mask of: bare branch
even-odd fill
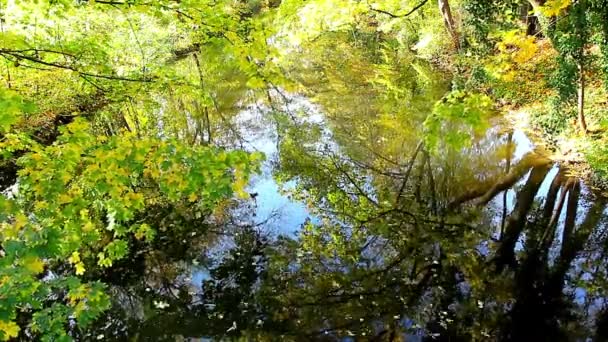
[[[133,82],[152,82],[153,80],[149,78],[133,78],[110,75],[96,74],[82,71],[73,66],[69,65],[46,61],[42,59],[25,54],[17,52],[13,50],[0,49],[0,55],[5,56],[10,56],[14,58],[19,59],[26,60],[35,63],[40,64],[51,67],[73,71],[77,73],[81,76],[86,76],[94,78],[99,78],[103,79],[124,81]]]
[[[377,9],[373,8],[370,5],[370,10],[390,16],[392,18],[403,18],[408,16],[414,13],[428,2],[428,0],[424,0],[421,2],[409,11],[406,13],[398,15],[381,9]]]

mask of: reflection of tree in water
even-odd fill
[[[603,254],[605,241],[602,223],[605,200],[585,188],[582,192],[580,181],[561,169],[551,180],[547,194],[539,190],[550,172],[551,162],[534,153],[527,154],[512,166],[503,177],[497,168],[476,171],[472,158],[491,160],[492,155],[500,156],[501,143],[494,140],[459,156],[462,174],[482,174],[476,185],[441,166],[452,151],[446,151],[437,158],[420,144],[410,150],[410,160],[394,162],[396,169],[374,170],[374,158],[387,159],[380,150],[367,159],[353,160],[334,151],[323,150],[302,140],[301,135],[286,139],[282,148],[283,172],[298,178],[302,192],[315,203],[322,223],[318,226],[306,226],[296,246],[280,255],[284,260],[283,270],[291,268],[292,272],[276,281],[294,312],[289,320],[302,320],[301,330],[316,337],[325,334],[394,337],[405,331],[448,340],[461,340],[499,338],[503,340],[556,339],[590,336],[594,335],[596,316],[592,312],[603,297],[594,277],[589,279],[590,256]],[[498,195],[508,190],[516,192],[514,205],[494,231],[492,221],[494,202]],[[602,258],[590,264],[606,263]],[[498,156],[495,165],[502,165]]]
[[[200,292],[182,278],[190,266],[181,261],[195,259],[209,242],[210,227],[196,224],[194,218],[172,217],[163,221],[181,228],[157,237],[157,246],[149,250],[135,251],[128,265],[118,265],[120,278],[105,280],[114,284],[119,303],[104,322],[90,333],[94,336],[135,336],[144,340],[172,340],[177,336],[235,337],[243,335],[258,339],[329,340],[351,335],[366,339],[397,341],[406,333],[437,340],[499,339],[504,340],[560,340],[593,335],[606,315],[597,298],[604,298],[600,281],[588,275],[597,267],[605,267],[603,220],[606,201],[583,186],[563,168],[547,179],[551,165],[548,160],[527,155],[515,162],[509,174],[496,173],[493,184],[486,180],[479,183],[481,188],[461,188],[462,195],[457,195],[458,178],[452,182],[434,166],[434,156],[422,147],[400,171],[394,171],[388,176],[360,166],[372,161],[355,161],[331,152],[305,151],[305,144],[301,149],[283,150],[309,199],[318,204],[315,215],[319,218],[305,224],[298,239],[266,237],[253,227],[239,227],[230,237],[232,247],[220,255],[198,258],[209,269]],[[502,223],[492,218],[501,215],[501,208],[493,209],[502,192],[509,189],[515,193],[513,206]],[[550,184],[545,194],[540,191],[542,182]],[[165,309],[156,308],[158,302],[169,304]],[[575,294],[576,289],[587,291],[585,296]],[[309,162],[317,168],[307,168]]]
[[[225,232],[223,239],[229,239],[234,246],[218,259],[200,255],[201,241],[207,240],[216,233],[207,233],[200,237],[189,234],[189,238],[183,239],[164,236],[166,243],[158,249],[133,252],[141,257],[127,265],[115,265],[122,272],[120,279],[105,280],[113,283],[112,290],[115,302],[113,307],[97,325],[85,333],[90,336],[116,340],[126,340],[133,338],[140,340],[163,340],[172,341],[179,336],[189,337],[212,336],[238,336],[241,331],[262,327],[268,321],[265,314],[267,300],[258,298],[257,291],[267,264],[263,251],[268,242],[254,226],[240,226],[238,232]],[[191,279],[184,276],[194,267],[191,258],[195,258],[194,264],[209,270],[208,275],[202,282],[193,286]],[[200,227],[190,227],[194,231],[200,231]]]
[[[158,211],[160,228],[152,249],[134,248],[128,263],[114,266],[107,274],[120,275],[106,281],[114,285],[116,306],[89,334],[121,339],[130,336],[145,340],[173,340],[177,337],[248,338],[256,340],[335,340],[352,335],[362,340],[397,341],[417,336],[419,340],[563,340],[590,337],[607,338],[608,307],[605,303],[608,276],[604,214],[606,200],[589,189],[563,167],[554,173],[551,162],[534,151],[515,160],[512,134],[491,131],[465,148],[445,145],[428,148],[420,128],[427,112],[445,87],[441,82],[416,83],[414,71],[386,72],[395,89],[412,89],[412,93],[392,94],[360,84],[360,75],[345,73],[356,68],[344,67],[344,74],[325,69],[325,75],[335,75],[315,97],[327,113],[326,119],[335,144],[320,143],[324,128],[291,116],[275,115],[280,138],[278,179],[298,181],[291,195],[309,204],[315,218],[304,224],[297,238],[265,236],[257,227],[202,221],[186,209]],[[192,285],[185,275],[192,272],[194,259],[204,271],[202,283]],[[468,133],[471,127],[456,126],[443,128]],[[344,100],[336,89],[345,89],[349,100]],[[207,253],[217,243],[222,253]],[[320,60],[315,67],[330,68]]]

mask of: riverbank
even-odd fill
[[[512,127],[525,131],[538,145],[543,146],[552,159],[566,165],[579,176],[589,180],[590,184],[600,189],[608,189],[608,89],[604,86],[603,74],[604,67],[601,61],[600,52],[597,46],[590,46],[585,50],[589,60],[584,75],[584,118],[586,122],[587,132],[583,132],[579,120],[577,92],[580,92],[580,83],[567,83],[558,62],[560,56],[549,39],[530,39],[523,36],[506,36],[497,45],[496,49],[488,54],[477,56],[459,56],[459,62],[467,72],[463,82],[466,89],[481,91],[492,97],[497,105],[498,112],[504,113],[505,118]]]
[[[566,123],[563,129],[557,134],[552,134],[550,130],[540,123],[548,111],[547,104],[541,103],[535,103],[531,105],[505,109],[505,120],[515,129],[524,131],[535,143],[546,151],[549,158],[567,166],[571,173],[576,176],[585,179],[589,185],[608,195],[608,173],[606,173],[606,165],[608,158],[604,153],[608,134],[605,128],[605,124],[600,120],[599,115],[589,115],[589,132],[585,134],[581,132],[572,120]]]

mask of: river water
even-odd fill
[[[82,335],[88,339],[171,341],[177,340],[352,341],[586,340],[608,338],[606,199],[568,171],[567,166],[554,163],[521,131],[511,129],[497,113],[483,122],[450,121],[439,129],[439,143],[431,146],[422,123],[448,89],[441,73],[429,72],[399,96],[359,86],[347,75],[336,72],[332,81],[300,93],[272,93],[275,103],[255,102],[242,108],[233,121],[245,149],[265,152],[266,158],[261,173],[252,179],[248,189],[252,199],[234,202],[225,214],[177,226],[171,233],[160,233],[153,245],[117,267],[121,270],[108,277],[114,304],[106,316]]]

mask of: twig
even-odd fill
[[[123,77],[119,76],[95,74],[81,71],[74,67],[73,66],[46,61],[35,57],[19,53],[12,51],[13,50],[0,49],[0,55],[5,56],[10,56],[14,58],[27,60],[28,61],[56,68],[74,71],[80,75],[96,78],[134,82],[152,82],[152,79],[148,79],[144,78],[143,79]]]
[[[398,15],[381,9],[377,9],[370,6],[370,10],[390,16],[392,18],[403,18],[408,16],[412,14],[427,3],[428,1],[429,0],[424,0],[421,2],[409,11],[407,13]]]
[[[405,188],[411,172],[418,154],[422,148],[424,144],[423,145],[423,141],[420,141],[417,146],[415,151],[411,158],[402,183],[396,198],[395,202],[398,204]]]

